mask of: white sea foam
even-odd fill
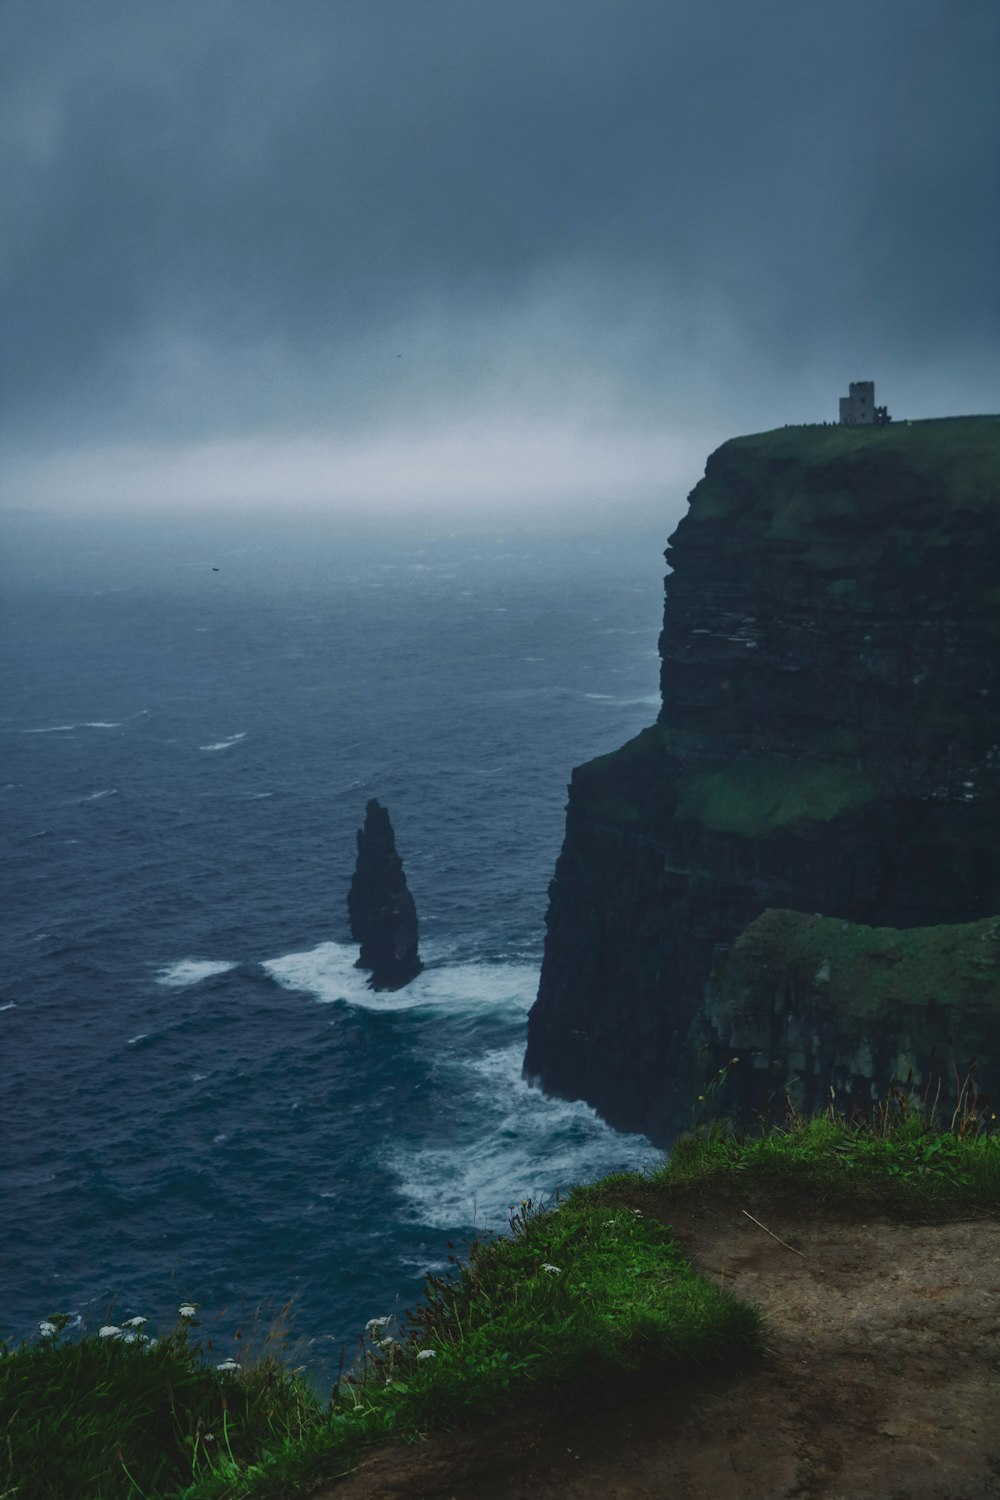
[[[609,1126],[585,1103],[551,1099],[527,1084],[521,1076],[524,1044],[521,1040],[473,1059],[454,1057],[452,1066],[477,1074],[481,1084],[455,1091],[465,1102],[465,1116],[451,1141],[423,1146],[391,1146],[381,1160],[397,1177],[397,1190],[411,1219],[436,1230],[463,1226],[493,1229],[504,1227],[511,1205],[530,1198],[534,1203],[550,1201],[556,1192],[621,1168],[637,1169],[660,1162],[661,1156],[644,1136],[620,1134]]]
[[[100,800],[106,797],[116,795],[117,793],[117,788],[99,790],[87,795],[79,800],[85,802]]]
[[[237,962],[187,958],[166,966],[158,971],[156,977],[159,984],[172,988],[181,988],[196,984],[206,979],[229,971],[237,967]]]
[[[148,1037],[149,1033],[140,1033],[128,1040],[127,1045],[134,1045]]]
[[[0,1012],[11,1010],[17,1006],[17,1002],[12,1001],[4,1004],[0,1004]]]
[[[525,964],[449,964],[427,967],[400,992],[376,992],[367,987],[367,973],[356,968],[357,947],[327,941],[314,949],[264,962],[261,966],[284,988],[302,991],[325,1003],[340,1001],[374,1011],[443,1010],[450,1014],[496,1010],[526,1014],[537,988],[537,967]]]
[[[225,750],[236,744],[246,737],[246,732],[240,732],[222,740],[197,747],[202,751],[220,751]]]
[[[80,728],[109,729],[121,727],[121,721],[110,722],[106,721],[83,721],[66,724],[21,730],[24,734],[40,734],[70,732]]]

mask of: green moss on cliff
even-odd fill
[[[965,1018],[966,1028],[976,1029],[995,1014],[1000,1002],[1000,917],[969,923],[903,929],[869,926],[787,910],[769,910],[751,924],[732,946],[726,959],[721,997],[725,1015],[749,1015],[763,989],[772,994],[777,986],[792,989],[798,996],[815,995],[848,1031],[891,1018],[898,1024],[904,1014],[923,1025],[928,1017],[944,1012]]]
[[[795,765],[774,760],[739,761],[720,769],[684,773],[679,782],[678,816],[695,820],[713,831],[752,837],[765,836],[776,829],[804,820],[827,821],[865,804],[875,796],[875,786],[863,772],[842,763],[802,763]]]
[[[844,574],[844,540],[854,532],[878,532],[893,565],[912,549],[914,522],[919,528],[922,548],[950,546],[950,528],[962,513],[969,517],[996,507],[1000,496],[1000,417],[982,416],[894,424],[887,427],[790,427],[732,439],[711,455],[704,479],[695,487],[685,525],[694,530],[716,528],[723,521],[732,541],[743,537],[804,550],[802,560],[819,574]],[[830,582],[835,593],[850,594],[849,577]]]
[[[659,725],[652,725],[616,750],[578,767],[573,774],[573,794],[583,793],[587,815],[595,819],[634,828],[638,825],[648,826],[657,813],[662,813],[674,798],[665,778],[669,778],[669,767],[664,752],[665,730]]]

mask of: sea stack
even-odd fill
[[[398,990],[410,982],[423,968],[418,953],[418,924],[415,904],[408,888],[388,812],[375,798],[367,802],[364,826],[357,833],[357,861],[348,896],[348,907],[352,936],[361,945],[357,967],[370,970],[369,986],[375,990]]]

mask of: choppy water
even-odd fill
[[[318,1367],[371,1316],[418,1298],[424,1270],[442,1266],[448,1240],[505,1223],[507,1205],[655,1155],[644,1140],[611,1132],[586,1106],[548,1100],[520,1080],[526,1014],[536,991],[548,884],[561,840],[565,785],[572,765],[621,743],[655,716],[663,541],[670,527],[601,537],[430,536],[91,523],[6,518],[0,644],[4,963],[0,988],[0,1265],[4,1290],[0,1331],[20,1335],[53,1311],[104,1320],[112,1297],[118,1314],[166,1315],[189,1298],[225,1327],[289,1298]],[[387,803],[420,917],[425,970],[404,993],[374,996],[354,966],[345,913],[356,831],[369,795]]]

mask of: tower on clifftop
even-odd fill
[[[877,407],[875,403],[875,389],[873,381],[850,382],[848,396],[839,398],[839,420],[841,425],[886,425],[892,420],[885,406]]]

